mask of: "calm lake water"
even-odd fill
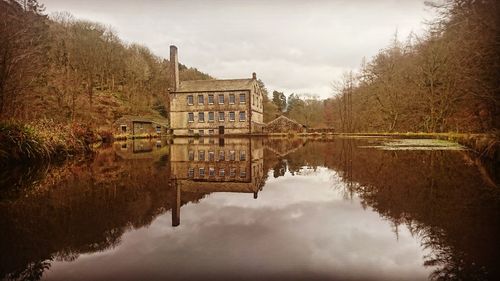
[[[123,142],[99,149],[91,159],[70,160],[62,164],[3,169],[0,174],[0,278],[28,280],[379,280],[426,280],[431,279],[500,280],[500,195],[498,167],[480,161],[469,151],[438,149],[384,150],[378,147],[384,139],[339,139],[326,140],[284,139],[182,139]]]

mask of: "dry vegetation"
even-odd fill
[[[95,140],[95,136],[89,127],[78,123],[64,124],[54,122],[51,120],[43,119],[35,122],[25,123],[14,121],[0,123],[0,165],[16,162],[22,162],[37,161],[41,159],[48,160],[54,158],[59,158],[78,153],[91,151],[91,145]]]
[[[60,122],[81,121],[92,123],[108,124],[124,114],[141,114],[146,113],[166,116],[165,97],[169,84],[168,61],[155,55],[146,47],[121,41],[111,28],[95,22],[74,19],[70,14],[60,13],[48,17],[43,14],[43,7],[34,0],[26,1],[0,0],[2,24],[0,26],[0,52],[5,55],[0,58],[0,119],[13,118],[24,120],[31,120],[41,118],[50,118]],[[198,79],[208,79],[212,77],[195,70],[181,65],[181,79],[187,80]]]
[[[47,153],[61,150],[55,139],[64,139],[63,144],[76,148],[73,144],[85,140],[76,138],[73,129],[82,123],[93,131],[105,131],[118,118],[125,114],[166,116],[166,93],[169,84],[168,61],[153,54],[148,48],[135,44],[128,44],[120,40],[111,28],[95,22],[74,19],[70,14],[62,13],[49,17],[44,14],[44,8],[35,0],[0,0],[0,74],[0,119],[2,130],[0,149],[3,158],[10,153],[12,146],[24,151],[14,151],[12,159],[30,159],[47,156]],[[194,69],[181,65],[181,80],[207,79],[211,77]],[[52,125],[43,124],[45,119],[51,119]]]
[[[499,1],[447,0],[438,4],[427,4],[438,11],[438,16],[429,26],[425,36],[412,35],[403,42],[395,36],[393,43],[367,62],[363,60],[359,73],[346,73],[344,79],[336,84],[334,97],[323,101],[316,97],[273,91],[271,98],[265,89],[264,99],[264,121],[268,122],[283,114],[311,128],[334,128],[338,132],[497,132],[500,124],[499,96],[500,50],[499,28],[500,6]],[[147,47],[122,42],[111,28],[98,23],[74,19],[70,14],[62,13],[49,17],[44,14],[44,8],[35,0],[0,0],[0,115],[4,128],[10,128],[7,120],[17,120],[18,124],[47,118],[62,124],[86,123],[94,130],[104,130],[115,120],[125,114],[167,116],[166,93],[170,83],[168,61],[155,55]],[[209,75],[181,65],[180,80],[211,79]],[[264,89],[264,82],[258,81]],[[70,130],[65,130],[70,138]]]
[[[269,120],[277,114],[284,114],[310,127],[333,127],[340,132],[486,132],[498,130],[500,126],[500,99],[498,74],[500,73],[500,2],[493,0],[476,1],[472,0],[447,0],[436,4],[427,4],[437,10],[439,16],[429,25],[427,33],[423,36],[411,35],[403,41],[399,40],[396,34],[393,42],[370,60],[363,60],[359,73],[350,72],[345,74],[343,79],[335,83],[335,97],[325,100],[307,96],[292,94],[287,97],[282,93],[273,91],[273,101],[265,104],[265,110]]]

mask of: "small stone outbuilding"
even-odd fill
[[[125,115],[115,121],[113,125],[113,133],[116,135],[125,135],[129,136],[148,135],[163,135],[167,133],[168,127],[168,121],[169,120],[155,117],[133,116],[129,115]]]
[[[305,125],[299,123],[287,117],[282,115],[271,121],[265,125],[264,130],[265,133],[305,133],[307,129]]]

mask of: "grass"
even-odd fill
[[[309,137],[313,138],[317,137],[326,138],[334,137],[357,138],[390,138],[399,139],[403,138],[408,139],[427,139],[442,140],[456,143],[469,149],[475,152],[484,158],[490,159],[500,163],[500,132],[497,131],[492,133],[455,133],[457,132],[439,133],[411,132],[387,132],[365,133],[299,133],[298,135],[302,137]],[[279,137],[287,137],[288,133],[269,133],[268,136]],[[431,149],[433,148],[427,145],[427,149]],[[449,145],[447,149],[452,149]],[[422,146],[419,146],[422,150]],[[457,147],[453,149],[459,149]]]
[[[28,123],[13,120],[0,122],[0,164],[4,165],[7,164],[27,162],[49,160],[55,158],[62,158],[79,153],[86,153],[91,151],[91,146],[95,139],[93,132],[87,126],[80,124],[60,124],[48,119]]]
[[[379,133],[343,133],[337,134],[337,136],[344,137],[355,138],[378,137],[385,137],[421,139],[433,139],[450,141],[464,146],[477,153],[482,157],[494,160],[495,161],[500,162],[500,133],[499,131],[491,133],[457,133],[453,132],[443,133],[405,132],[407,133],[389,133],[385,132]]]
[[[143,139],[160,138],[165,136],[168,134],[160,134],[143,133],[141,134],[137,134],[133,135],[129,134],[111,134],[111,142],[114,141],[122,141],[130,139]]]
[[[418,139],[414,138],[406,139],[399,139],[390,138],[383,140],[380,144],[371,146],[362,146],[368,148],[373,148],[385,150],[465,150],[466,148],[461,145],[457,143],[444,140],[436,139]]]

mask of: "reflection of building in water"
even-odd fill
[[[135,139],[133,140],[116,142],[113,144],[116,155],[123,159],[163,159],[168,158],[168,154],[167,139]]]
[[[176,207],[172,212],[172,225],[177,226],[180,222],[180,196],[182,192],[197,193],[227,192],[246,193],[252,193],[255,200],[264,183],[263,160],[263,147],[262,140],[249,138],[203,139],[197,139],[177,138],[170,146],[170,163],[172,179],[177,190]]]

